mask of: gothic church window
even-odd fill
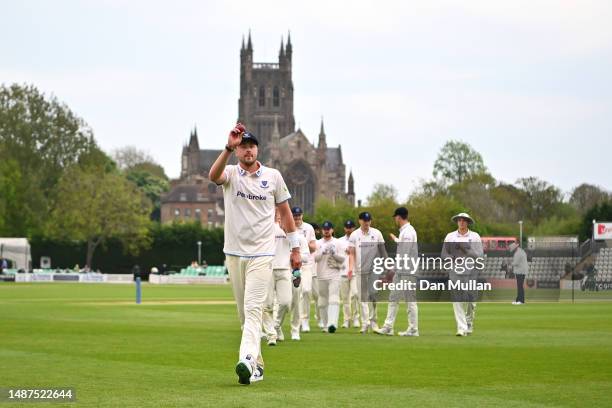
[[[273,106],[275,107],[279,107],[280,105],[280,94],[278,86],[275,86],[273,90]]]
[[[311,213],[314,211],[315,191],[315,178],[312,171],[306,162],[301,161],[291,163],[285,179],[287,186],[292,197],[291,201],[291,205],[297,205],[302,207],[306,213]]]

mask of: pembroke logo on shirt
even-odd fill
[[[268,188],[269,186],[269,184],[267,180],[261,180],[260,185],[261,188]]]
[[[259,194],[249,194],[251,193],[246,194],[241,191],[237,191],[236,196],[239,197],[257,201],[263,201],[267,200],[267,197],[263,195]]]

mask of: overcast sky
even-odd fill
[[[181,147],[197,124],[201,148],[222,148],[237,116],[239,89],[239,52],[242,35],[252,30],[255,62],[276,62],[281,38],[290,30],[294,49],[293,72],[296,123],[312,141],[317,138],[321,115],[324,119],[329,146],[341,144],[345,162],[355,175],[357,198],[365,198],[376,181],[396,185],[403,200],[421,179],[430,178],[437,151],[449,139],[465,140],[480,152],[494,177],[509,182],[519,177],[537,176],[567,190],[585,181],[612,189],[612,1],[531,0],[493,1],[280,1],[0,1],[0,82],[29,82],[65,102],[94,129],[97,141],[107,151],[130,144],[148,151],[173,178],[179,176]]]

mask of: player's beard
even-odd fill
[[[248,167],[252,166],[257,160],[257,156],[255,155],[252,155],[248,156],[244,156],[239,158],[240,163],[241,163]]]

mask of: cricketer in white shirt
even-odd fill
[[[261,338],[263,306],[266,300],[269,283],[272,278],[272,262],[275,251],[275,234],[274,219],[275,209],[279,211],[282,225],[287,233],[291,249],[290,260],[292,268],[300,269],[301,257],[299,251],[299,239],[288,203],[290,195],[279,170],[263,166],[257,159],[258,151],[258,142],[255,136],[247,132],[243,125],[238,123],[229,134],[227,144],[209,171],[209,180],[223,186],[225,211],[224,249],[228,269],[241,323],[243,328],[238,361],[235,369],[240,384],[246,384],[263,379],[263,359],[261,353]],[[227,165],[228,160],[234,150],[239,161],[239,165]]]
[[[303,260],[301,272],[301,290],[300,313],[302,321],[302,331],[309,332],[310,330],[309,322],[310,316],[311,301],[314,300],[316,305],[318,298],[318,290],[316,276],[317,272],[313,253],[316,249],[316,237],[314,229],[310,224],[303,222],[301,212],[298,214],[294,214],[294,219],[296,223],[297,232],[305,238],[308,243],[311,252],[309,253],[307,260]],[[315,309],[315,319],[319,321],[319,314],[317,309]]]
[[[341,272],[340,293],[340,300],[343,311],[343,327],[348,328],[352,321],[353,327],[360,327],[359,320],[359,298],[357,286],[357,280],[354,276],[348,277],[349,263],[348,249],[350,233],[352,233],[352,229],[346,228],[347,234],[338,239],[343,252],[346,256]]]
[[[317,241],[317,250],[315,253],[315,259],[317,263],[317,277],[319,288],[319,297],[317,305],[319,309],[319,314],[321,318],[324,331],[334,333],[338,326],[339,308],[340,275],[343,268],[346,255],[341,244],[337,239],[333,237],[333,228],[326,228],[325,222],[323,225],[323,238]]]
[[[357,285],[359,298],[361,303],[361,321],[362,325],[360,333],[367,333],[368,329],[378,329],[377,321],[376,303],[372,265],[374,257],[381,257],[386,258],[387,254],[384,245],[384,239],[381,232],[377,229],[371,227],[371,217],[369,213],[365,212],[359,215],[359,219],[360,227],[352,233],[349,239],[349,276],[355,273],[358,280]]]
[[[473,231],[469,230],[468,226],[473,223],[472,217],[465,213],[460,213],[452,218],[452,222],[457,222],[458,229],[446,235],[442,252],[442,258],[452,258],[456,260],[458,258],[472,258],[483,257],[483,248],[481,238],[479,234]],[[457,326],[457,336],[464,336],[472,334],[474,325],[477,293],[473,291],[463,291],[460,290],[451,292],[454,313]],[[475,279],[478,271],[476,268],[456,268],[449,271],[449,280],[456,281],[467,282]],[[453,246],[449,243],[455,243]]]
[[[389,296],[389,302],[385,322],[382,328],[376,332],[380,334],[393,335],[393,329],[399,308],[399,303],[404,300],[407,306],[408,326],[407,330],[399,333],[402,336],[418,336],[418,309],[416,299],[416,290],[402,289],[391,290]],[[399,235],[395,240],[397,243],[397,255],[402,256],[406,255],[414,259],[418,258],[417,235],[416,231],[407,219],[408,215],[408,211],[405,207],[401,207],[396,210],[394,217],[396,222],[400,226]],[[406,280],[414,282],[416,288],[417,281],[416,271],[408,270],[396,270],[393,279],[393,283],[398,284],[402,280]]]

